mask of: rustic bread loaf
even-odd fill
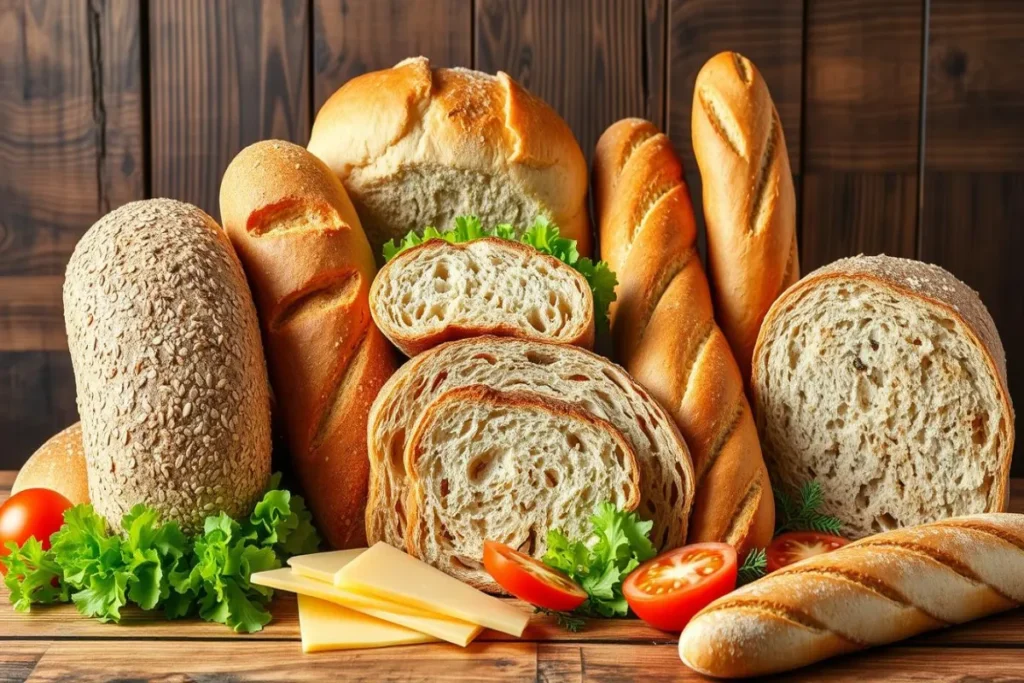
[[[581,254],[589,254],[590,236],[586,205],[587,169],[585,159],[569,127],[549,106],[529,93],[502,71],[494,76],[466,69],[433,69],[425,57],[408,59],[389,69],[361,75],[345,84],[324,104],[315,120],[308,148],[337,174],[352,198],[378,260],[385,241],[428,226],[444,227],[461,215],[476,215],[487,225],[506,223],[528,227],[539,214],[547,217],[561,228],[562,236],[577,240]]]
[[[617,356],[633,377],[669,410],[690,448],[696,476],[696,495],[687,538],[692,542],[721,541],[732,544],[742,554],[752,547],[766,547],[774,531],[774,501],[751,410],[744,392],[744,383],[725,337],[715,323],[709,289],[696,249],[696,227],[682,166],[667,137],[652,124],[640,119],[626,119],[611,126],[598,141],[594,166],[594,194],[600,229],[601,256],[618,275],[617,300],[612,310],[611,323]]]
[[[11,489],[12,495],[29,488],[45,488],[58,492],[75,505],[89,502],[87,470],[83,445],[81,423],[77,422],[53,436],[42,445],[19,470]]]
[[[761,322],[775,298],[800,276],[795,224],[796,208],[794,188],[782,126],[766,84],[756,67],[746,58],[736,52],[723,52],[711,58],[697,74],[692,111],[692,142],[703,185],[703,203],[707,233],[707,252],[716,318],[730,344],[745,382],[749,382],[751,358]]]
[[[640,473],[639,516],[653,521],[651,540],[658,549],[682,545],[693,498],[693,472],[688,451],[670,415],[618,366],[577,347],[503,337],[481,337],[447,343],[412,359],[395,373],[379,394],[371,410],[369,426],[370,494],[367,510],[367,534],[370,543],[382,540],[396,546],[405,545],[410,487],[407,459],[412,457],[412,438],[420,421],[438,397],[455,388],[480,384],[498,391],[512,391],[566,402],[619,430],[636,455]],[[518,439],[525,439],[527,434],[520,429],[512,433]],[[572,490],[573,495],[583,495],[583,490]]]
[[[891,643],[927,631],[976,619],[1024,604],[1024,514],[985,514],[965,517],[880,534],[777,571],[710,604],[689,622],[678,641],[681,659],[699,673],[719,677],[762,676],[797,668],[843,653]]]
[[[958,515],[1005,510],[1014,437],[1014,418],[1006,383],[1004,351],[992,320],[975,292],[940,268],[915,261],[881,256],[843,259],[810,274],[780,297],[766,317],[755,352],[752,385],[762,444],[773,483],[790,490],[812,478],[822,484],[824,511],[842,520],[844,534],[852,538]]]
[[[63,293],[68,342],[74,369],[92,505],[112,526],[119,527],[123,515],[139,502],[156,508],[166,520],[179,522],[186,532],[200,531],[205,517],[223,511],[233,517],[248,515],[268,483],[270,471],[270,407],[269,388],[256,311],[241,265],[222,229],[201,209],[172,199],[154,199],[129,203],[101,218],[79,241],[68,264]]]
[[[460,244],[435,239],[401,253],[381,269],[370,290],[371,312],[379,328],[404,353],[410,357],[446,341],[487,334],[528,338],[591,347],[594,339],[593,298],[587,280],[570,266],[529,246],[498,238],[484,238]]]
[[[342,186],[326,166],[302,147],[282,141],[263,141],[246,148],[230,163],[221,184],[220,201],[225,227],[247,270],[261,317],[275,395],[284,419],[292,461],[317,526],[331,546],[341,548],[365,546],[364,522],[368,472],[365,429],[369,406],[394,367],[391,349],[370,318],[368,292],[376,269],[365,234]]]
[[[590,531],[590,519],[598,505],[606,500],[625,510],[634,510],[640,499],[639,472],[633,448],[615,426],[568,403],[526,392],[500,392],[478,384],[451,389],[432,402],[419,420],[406,451],[406,468],[410,478],[406,543],[408,552],[481,590],[499,593],[502,589],[480,565],[485,540],[499,541],[535,557],[544,556],[547,530],[558,528],[570,538],[586,538]]]

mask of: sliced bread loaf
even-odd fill
[[[1014,435],[1013,411],[1007,389],[1004,352],[992,319],[975,292],[939,267],[915,261],[882,256],[845,259],[815,271],[785,292],[773,305],[761,329],[754,357],[752,381],[759,432],[774,486],[792,490],[813,478],[823,486],[824,511],[841,519],[844,534],[853,538],[960,515],[1005,510]]]
[[[559,400],[611,425],[620,432],[636,456],[640,474],[640,498],[636,512],[654,523],[650,538],[657,548],[674,547],[683,544],[694,491],[694,477],[689,452],[672,419],[621,367],[578,347],[504,337],[481,337],[444,344],[414,358],[397,371],[380,392],[370,411],[368,441],[371,472],[366,529],[370,543],[383,540],[395,546],[404,547],[410,507],[408,499],[410,482],[406,465],[413,456],[413,438],[421,421],[441,396],[456,388],[479,384],[498,391],[530,395],[537,400]],[[525,441],[534,427],[523,423],[509,430],[509,438]],[[583,496],[585,487],[563,483],[568,496]]]
[[[640,499],[638,463],[632,448],[615,426],[567,403],[525,392],[500,392],[481,385],[469,385],[446,392],[431,403],[419,421],[406,452],[410,486],[406,547],[409,553],[484,591],[499,592],[501,588],[481,566],[484,540],[497,540],[538,558],[545,554],[547,530],[557,527],[571,538],[585,538],[589,532],[590,518],[600,502],[608,501],[625,510],[634,510]]]
[[[398,348],[411,357],[443,342],[485,334],[520,337],[591,347],[594,339],[593,297],[586,279],[570,266],[529,246],[498,238],[483,238],[459,245],[435,239],[401,253],[381,269],[370,291],[371,312],[378,327]]]

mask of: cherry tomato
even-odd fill
[[[697,612],[714,600],[732,591],[737,581],[737,555],[734,548],[726,544],[709,542],[689,545],[665,553],[641,565],[628,576],[623,585],[623,593],[631,609],[642,619],[653,627],[670,632],[681,632],[683,628]]]
[[[23,490],[12,496],[0,506],[0,557],[9,554],[6,543],[11,540],[20,546],[29,538],[34,536],[42,545],[44,549],[50,548],[50,536],[63,525],[63,512],[72,506],[69,500],[62,495],[52,490],[40,488],[32,488]],[[0,570],[4,569],[0,563]]]
[[[549,566],[538,560],[495,541],[485,541],[484,550],[484,567],[495,581],[511,594],[533,605],[556,611],[571,611],[583,603],[588,597],[584,590],[562,572]]]
[[[766,550],[767,560],[766,571],[771,572],[805,559],[835,550],[849,543],[847,539],[837,536],[822,533],[806,531],[784,533],[775,538]]]

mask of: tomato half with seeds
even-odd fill
[[[686,546],[665,553],[641,565],[628,576],[623,585],[623,593],[631,609],[645,622],[663,631],[680,632],[696,613],[714,600],[732,591],[735,587],[738,573],[736,550],[724,543],[700,543]]]
[[[848,544],[848,540],[842,537],[823,533],[806,531],[784,533],[775,538],[766,550],[767,562],[766,568],[768,572],[772,572],[805,559],[832,551]]]
[[[484,541],[484,567],[499,585],[514,596],[535,606],[557,611],[572,611],[587,599],[587,593],[566,574],[504,544],[493,541]]]

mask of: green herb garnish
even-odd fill
[[[766,575],[767,571],[767,561],[765,549],[759,548],[755,548],[749,551],[738,571],[737,586],[745,585],[754,581]]]
[[[586,619],[573,612],[565,612],[552,610],[540,607],[535,607],[535,613],[547,615],[555,618],[558,626],[569,632],[576,633],[581,631],[586,623]]]
[[[774,491],[776,506],[776,535],[790,531],[813,531],[838,535],[841,529],[841,521],[835,517],[819,512],[824,500],[819,482],[812,481],[803,485],[799,490],[796,498],[792,498],[777,488]]]

